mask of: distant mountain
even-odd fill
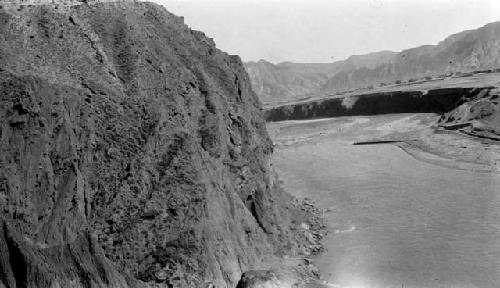
[[[315,91],[319,91],[326,82],[338,72],[338,63],[318,64],[309,64],[285,62],[276,65],[263,60],[256,62],[249,62],[244,64],[250,77],[253,89],[257,94],[263,103],[268,103],[279,102],[280,100],[293,99],[297,99],[305,96]]]
[[[342,67],[341,71],[348,71],[354,69],[360,69],[365,68],[372,69],[380,65],[391,61],[395,58],[398,53],[391,51],[381,51],[362,55],[354,55],[343,61],[339,61],[340,66]]]
[[[398,53],[387,51],[372,53],[366,55],[352,56],[346,60],[327,64],[301,64],[283,63],[276,65],[266,62],[265,67],[262,61],[246,64],[254,89],[264,103],[273,103],[294,100],[313,94],[327,94],[375,85],[382,83],[393,83],[398,80],[403,81],[453,72],[467,72],[475,70],[498,68],[500,64],[500,22],[494,22],[475,30],[467,30],[450,36],[436,45],[427,45],[405,50]],[[295,69],[283,69],[291,66]],[[300,71],[304,67],[308,68]]]
[[[362,68],[373,68],[394,58],[397,53],[390,51],[382,51],[363,55],[354,55],[343,61],[339,61],[331,63],[303,63],[283,62],[275,65],[264,60],[256,62],[248,62],[244,64],[252,82],[253,89],[264,103],[277,103],[283,101],[294,100],[306,97],[312,94],[317,94],[329,80],[340,72],[350,71]]]
[[[393,82],[397,80],[407,80],[411,78],[419,78],[443,73],[456,72],[465,72],[480,69],[496,68],[500,66],[500,22],[495,22],[478,29],[461,32],[450,36],[437,45],[428,45],[402,51],[388,61],[372,68],[363,67],[349,71],[344,71],[335,75],[321,88],[321,92],[328,92],[345,90],[373,85],[382,82]]]

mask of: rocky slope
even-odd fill
[[[257,69],[252,65],[247,64],[247,68],[250,72],[252,83],[257,93],[265,103],[275,104],[279,102],[287,102],[305,97],[311,94],[322,95],[377,85],[417,79],[425,77],[434,77],[448,73],[466,72],[500,68],[500,22],[494,22],[475,30],[464,31],[450,36],[436,45],[427,45],[402,51],[398,53],[390,52],[382,52],[359,56],[354,56],[346,60],[328,64],[316,64],[317,66],[328,65],[335,68],[331,69],[328,74],[323,73],[318,76],[313,73],[307,74],[308,81],[306,86],[300,81],[294,81],[293,86],[284,81],[274,81],[275,78],[293,79],[290,73],[283,69],[279,69],[280,64],[270,69],[265,69],[265,73],[260,74],[263,68]],[[275,76],[275,70],[279,70],[280,76]],[[274,79],[267,83],[263,79]],[[316,83],[310,86],[308,83]],[[293,93],[287,91],[292,89]]]
[[[480,90],[480,93],[459,99],[456,108],[442,115],[438,122],[439,126],[447,130],[454,130],[477,137],[496,140],[500,140],[500,88],[492,89],[484,89]]]
[[[239,58],[219,51],[211,39],[200,32],[189,29],[182,19],[151,3],[117,3],[74,5],[3,6],[0,11],[0,222],[2,229],[0,240],[0,287],[215,287],[235,287],[243,271],[267,268],[277,254],[308,252],[295,232],[301,230],[299,220],[291,216],[297,208],[275,182],[269,157],[273,148],[266,131],[259,100],[253,92],[247,75]]]

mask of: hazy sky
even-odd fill
[[[165,6],[170,12],[185,17],[185,23],[195,29],[204,31],[209,37],[213,38],[219,48],[229,53],[240,55],[244,61],[264,59],[275,63],[284,61],[303,62],[329,62],[344,59],[351,55],[386,50],[396,51],[426,44],[436,44],[448,35],[465,30],[477,28],[489,22],[500,21],[500,0],[151,0]]]

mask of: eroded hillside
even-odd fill
[[[266,131],[259,100],[253,92],[247,75],[239,58],[220,51],[203,33],[189,29],[182,19],[151,3],[120,2],[88,5],[3,7],[0,11],[0,210],[3,232],[0,238],[0,286],[13,287],[131,287],[146,285],[168,287],[234,287],[244,271],[266,267],[274,253],[295,253],[305,249],[290,231],[301,223],[293,223],[289,212],[296,209],[274,180],[269,157],[273,149]]]

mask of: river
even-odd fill
[[[320,207],[328,209],[325,215],[330,233],[325,240],[326,252],[317,257],[316,262],[324,279],[332,287],[373,288],[403,287],[407,288],[448,287],[452,288],[500,287],[500,175],[447,168],[416,160],[399,148],[390,144],[353,146],[352,142],[380,136],[397,130],[406,132],[422,128],[419,122],[422,116],[410,115],[392,115],[373,117],[350,117],[311,121],[290,121],[268,124],[269,131],[276,144],[274,164],[285,189],[297,196],[315,199]]]

